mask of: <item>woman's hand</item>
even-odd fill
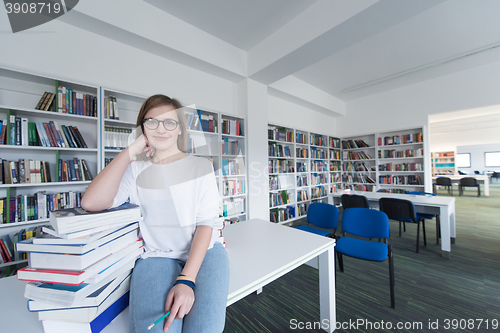
[[[170,291],[167,297],[165,308],[166,312],[170,311],[170,313],[167,317],[167,320],[164,326],[164,332],[167,332],[170,326],[175,318],[182,319],[185,315],[189,313],[193,305],[195,299],[194,295],[194,291],[189,286],[182,284],[176,284]]]
[[[143,152],[146,152],[146,156],[149,157],[153,157],[155,152],[155,148],[154,148],[150,145],[148,140],[144,134],[141,134],[129,147],[130,159],[132,160],[134,156],[135,156]]]

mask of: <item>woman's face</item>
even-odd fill
[[[155,119],[144,122],[144,133],[148,140],[150,145],[156,149],[157,153],[163,151],[170,151],[174,152],[178,151],[177,142],[178,137],[181,133],[182,129],[176,112],[174,107],[170,105],[163,105],[150,109],[143,119]],[[157,125],[156,129],[150,129],[155,127]],[[174,129],[168,130],[174,127]]]

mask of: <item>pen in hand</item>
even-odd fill
[[[169,311],[166,313],[152,324],[148,327],[148,331],[149,330],[159,323],[170,314],[170,311]]]

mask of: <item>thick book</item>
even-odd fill
[[[90,323],[82,323],[63,321],[42,320],[42,323],[45,333],[65,333],[69,332],[74,333],[99,333],[126,309],[129,303],[129,298],[127,293],[102,313]]]
[[[133,230],[138,229],[138,223],[136,222],[123,227],[105,236],[86,244],[34,244],[33,242],[35,238],[31,238],[17,243],[16,246],[18,252],[37,252],[50,253],[73,254],[84,254],[99,247],[100,246],[128,233]]]
[[[85,160],[83,159],[81,160],[82,164],[83,170],[85,177],[86,180],[93,180],[92,174],[91,174],[87,164]]]
[[[91,243],[120,229],[124,228],[124,224],[115,224],[117,225],[105,226],[73,233],[65,234],[57,234],[50,226],[46,226],[42,227],[43,234],[33,239],[33,244],[43,244],[66,245],[83,245]]]
[[[46,95],[50,93],[46,92],[44,92],[43,96],[41,97],[39,101],[35,107],[35,109],[40,109],[40,108],[45,100],[45,98],[48,96]]]
[[[76,126],[70,126],[70,128],[72,131],[72,133],[77,140],[81,148],[88,148],[88,147],[80,132]]]
[[[49,111],[53,103],[55,95],[55,93],[50,93],[50,97],[49,95],[48,100],[44,108],[43,109],[43,110],[48,111]]]
[[[24,297],[32,300],[69,307],[76,306],[91,294],[119,276],[131,273],[132,268],[125,266],[115,274],[95,284],[90,284],[84,283],[77,286],[51,283],[30,282],[26,285]]]
[[[61,125],[61,128],[63,132],[65,138],[71,148],[77,148],[76,144],[73,140],[73,139],[66,126],[65,125]]]
[[[104,299],[101,303],[94,306],[86,307],[73,307],[42,311],[38,311],[38,316],[39,320],[57,320],[69,322],[87,323],[91,322],[108,308],[123,297],[129,298],[130,282],[130,275],[123,282]]]
[[[65,284],[72,285],[79,285],[83,283],[96,283],[107,277],[111,274],[113,274],[127,264],[132,263],[143,253],[144,246],[141,238],[132,245],[106,257],[93,265],[82,271],[56,270],[23,268],[17,271],[17,280]]]
[[[141,219],[141,215],[139,206],[134,204],[126,203],[120,206],[102,211],[92,212],[86,211],[79,207],[53,211],[50,215],[50,222],[56,232],[59,234],[74,232],[94,228],[101,226],[110,225],[120,223],[128,223],[138,221]]]
[[[123,227],[125,225],[122,223],[117,223],[119,224],[106,225],[90,229],[88,229],[71,233],[60,234],[56,233],[54,229],[50,226],[46,226],[42,227],[42,231],[47,234],[45,236],[34,239],[34,244],[87,244],[102,237]]]
[[[99,305],[105,300],[118,288],[124,284],[129,285],[129,280],[132,274],[125,272],[117,276],[107,283],[93,292],[81,301],[75,304],[70,307],[58,304],[32,300],[28,300],[27,305],[28,311],[33,312],[48,311],[68,309],[72,309],[94,307]]]
[[[138,238],[137,230],[135,229],[126,234],[104,244],[84,254],[70,254],[52,253],[30,252],[28,258],[28,266],[32,268],[59,269],[72,270],[79,271],[83,270],[109,255],[117,252],[128,246],[130,246],[136,242]]]
[[[6,137],[7,125],[7,121],[8,120],[4,119],[2,120],[2,124],[0,132],[0,145],[6,144]]]

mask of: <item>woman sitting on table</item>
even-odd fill
[[[118,206],[128,200],[132,203],[140,205],[143,219],[140,223],[140,231],[145,244],[145,251],[134,267],[131,282],[129,316],[130,332],[158,332],[162,329],[161,324],[148,331],[148,327],[166,312],[171,311],[163,327],[165,332],[223,332],[228,291],[229,271],[227,254],[223,246],[218,242],[218,232],[212,228],[218,216],[219,196],[212,164],[206,159],[185,154],[187,138],[185,115],[179,102],[164,95],[153,95],[144,102],[137,117],[137,139],[128,147],[117,155],[112,161],[90,184],[82,200],[82,207],[87,210],[96,211]]]

